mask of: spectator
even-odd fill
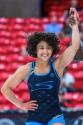
[[[82,52],[83,50],[83,41],[82,39],[80,45],[81,43]]]
[[[70,7],[74,8],[73,7],[76,8],[77,12],[78,10],[78,14],[82,9],[82,7],[78,4],[78,0],[71,0],[70,3],[69,7],[64,11],[64,15],[65,19],[67,19],[69,15],[69,8],[72,8]]]
[[[82,21],[79,25],[80,37],[81,38],[80,47],[75,57],[76,60],[83,60],[83,23]]]
[[[83,22],[81,22],[79,26],[80,35],[81,41],[81,47],[83,51]]]
[[[81,22],[79,26],[80,35],[81,39],[82,42],[83,40],[83,22]]]
[[[57,18],[56,13],[52,13],[50,17],[51,22],[48,24],[47,25],[45,28],[45,32],[50,32],[54,33],[58,35],[60,34],[62,29],[62,25],[61,25],[57,23]]]
[[[81,41],[79,50],[78,51],[75,57],[75,60],[83,61],[83,41]]]
[[[65,100],[66,101],[64,98],[65,93],[68,92],[74,92],[75,91],[74,86],[75,80],[72,74],[68,72],[67,73],[67,69],[65,69],[64,74],[61,80],[61,83],[59,91],[59,98],[60,104],[63,108],[64,104]]]
[[[66,19],[65,23],[62,29],[62,31],[64,34],[65,35],[69,37],[71,36],[71,28],[69,26],[68,19]]]
[[[59,96],[60,106],[63,107],[64,107],[64,103],[65,99],[64,101],[64,96],[66,92],[67,91],[65,86],[61,83],[59,91]]]
[[[70,8],[71,7],[77,8],[76,9],[78,12],[81,11],[82,8],[81,7],[78,3],[78,0],[71,0],[70,4]]]
[[[75,90],[74,89],[73,86],[74,88],[75,79],[71,73],[67,72],[65,73],[64,74],[64,75],[61,80],[61,84],[63,88],[66,88],[66,92],[67,91],[71,92]]]

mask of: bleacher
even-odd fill
[[[21,18],[0,18],[0,88],[8,77],[13,73],[15,72],[18,67],[29,62],[33,60],[33,58],[29,56],[23,56],[21,52],[22,52],[22,49],[26,47],[26,40],[27,34],[32,32],[39,31],[41,32],[44,31],[44,26],[45,28],[46,24],[50,22],[50,18],[49,17],[45,17],[43,18]],[[74,86],[77,91],[79,92],[73,93],[66,93],[64,97],[65,99],[70,100],[67,104],[66,102],[65,105],[67,108],[74,107],[83,108],[83,61],[80,62],[74,61],[68,66],[68,71],[72,73],[76,81]],[[52,1],[50,0],[49,1],[47,0],[46,7],[46,11],[48,14],[48,16],[51,12],[56,11],[57,13],[59,23],[62,23],[64,26],[64,20],[60,20],[63,12],[68,7],[69,3],[70,2],[65,0],[64,6],[62,6],[63,1],[60,6],[57,7],[57,4],[52,3]],[[19,99],[23,99],[25,101],[29,98],[29,94],[26,92],[28,91],[27,88],[26,83],[23,81],[17,88],[15,91],[18,96]],[[9,102],[0,94],[0,109],[5,109],[3,110],[10,109],[17,109],[14,105]],[[65,43],[61,42],[60,45],[61,47],[59,53],[60,54],[65,50],[69,41],[69,38],[66,38],[64,42]],[[81,12],[80,15],[80,20],[83,21],[83,15]],[[83,2],[81,3],[80,1],[80,5],[83,6]],[[50,2],[51,4],[50,8],[49,9]],[[50,13],[49,11],[50,9]]]

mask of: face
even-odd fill
[[[48,45],[45,41],[42,41],[38,43],[37,48],[37,58],[41,59],[43,61],[48,61],[49,60],[51,56],[53,51],[52,47]]]
[[[58,22],[57,21],[57,17],[56,16],[52,16],[51,18],[51,22],[54,23]]]
[[[77,4],[77,0],[71,0],[71,4],[74,8]]]

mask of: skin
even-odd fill
[[[38,107],[37,101],[35,100],[31,100],[27,102],[25,102],[25,103],[20,100],[17,99],[15,94],[13,90],[14,90],[17,85],[23,80],[25,80],[28,76],[28,75],[30,68],[30,63],[29,63],[25,65],[24,65],[17,69],[15,73],[10,76],[5,82],[2,88],[1,89],[2,94],[11,102],[19,108],[26,111],[26,110],[30,110],[35,111]],[[78,27],[78,15],[77,11],[73,8],[70,8],[70,14],[72,10],[74,13],[74,15],[71,15],[70,20],[70,26],[72,29],[72,45],[70,45],[60,57],[54,61],[54,67],[56,67],[56,70],[59,76],[61,77],[63,74],[64,69],[74,58],[80,46],[80,37]],[[37,57],[35,71],[37,73],[47,73],[49,69],[49,66],[48,61],[52,54],[52,50],[53,51],[51,47],[44,41],[40,41],[38,45],[37,46]],[[55,125],[63,125],[60,123],[55,123],[57,124],[52,124]]]

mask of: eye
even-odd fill
[[[47,49],[52,49],[49,47],[47,47]]]
[[[49,45],[47,48],[48,49],[52,49]]]
[[[44,49],[44,47],[39,47],[39,49]]]

